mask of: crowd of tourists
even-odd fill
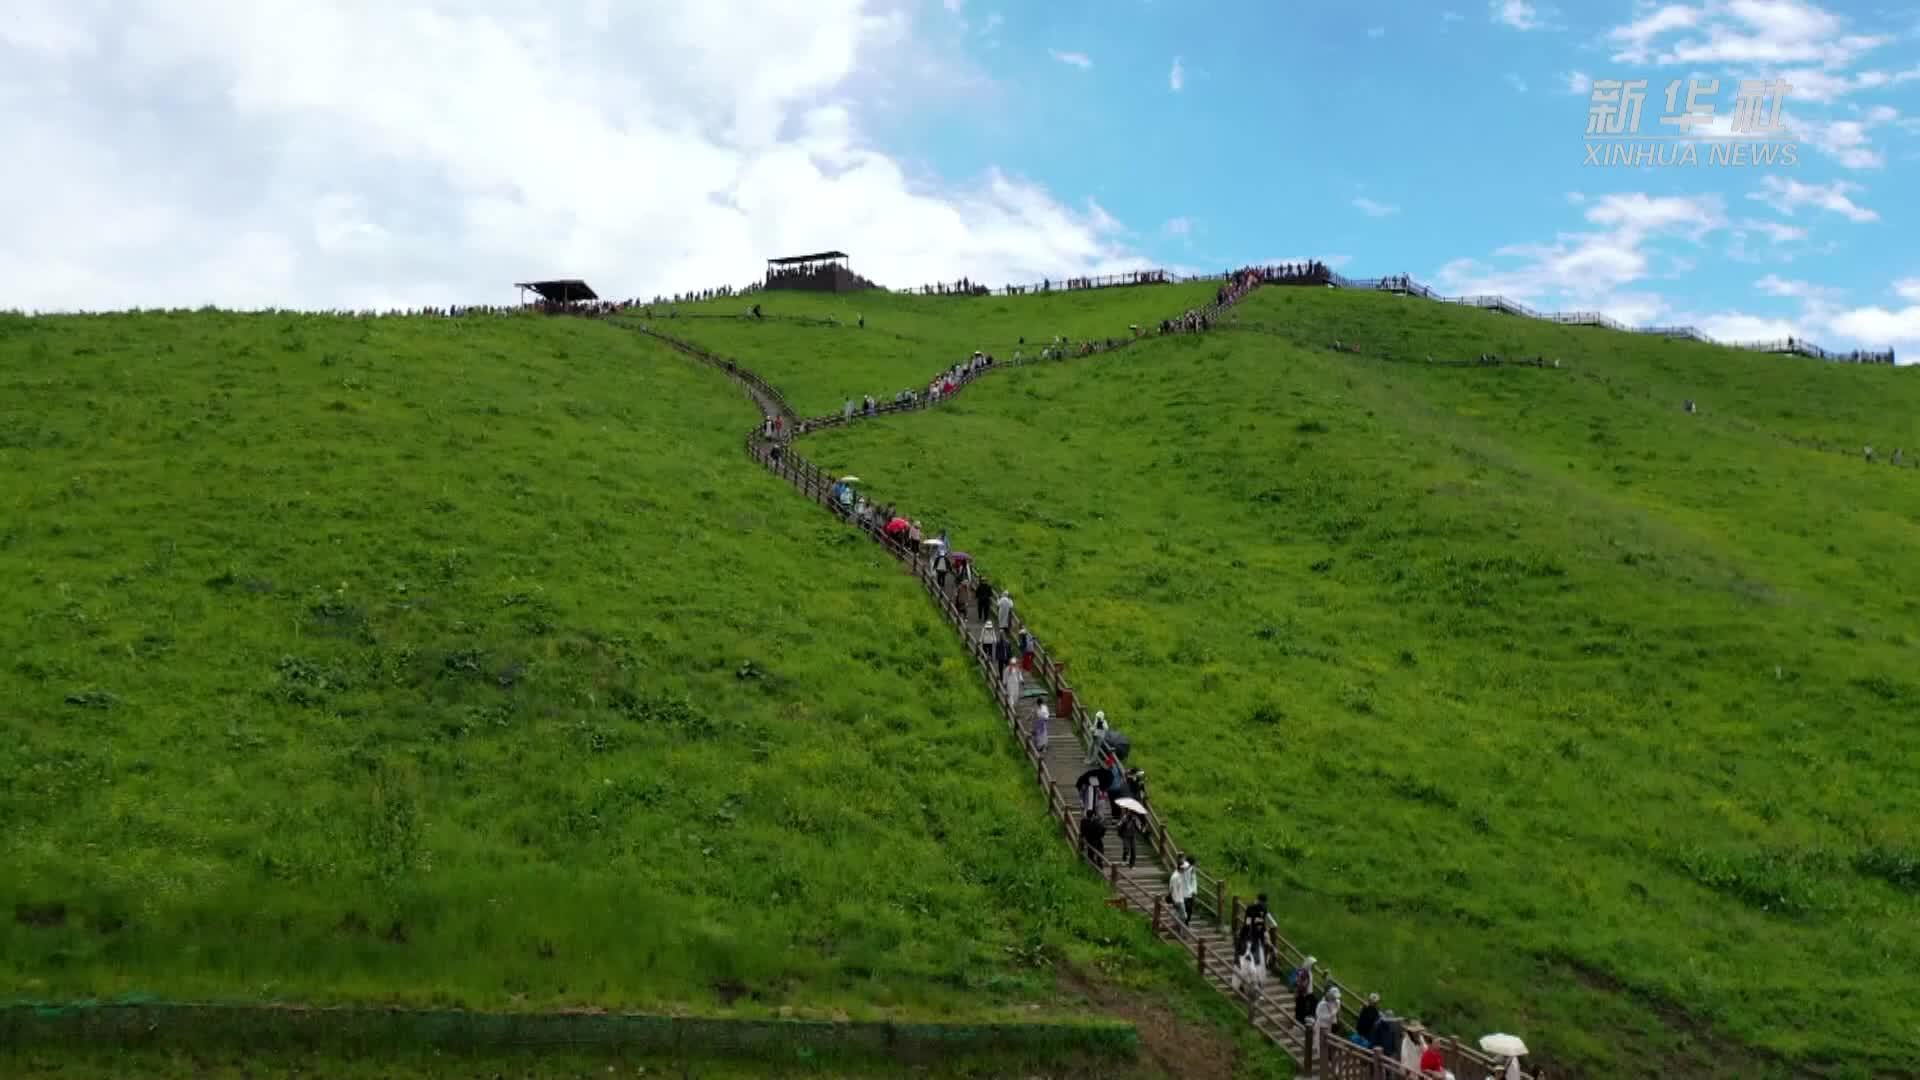
[[[1108,287],[1166,283],[1172,280],[1164,269],[1126,272],[1099,278],[1077,277],[1057,280],[1047,279],[1037,284],[1006,284],[996,290],[969,278],[963,278],[953,282],[934,283],[906,290],[910,294],[933,295],[1019,295],[1057,291],[1069,291]]]

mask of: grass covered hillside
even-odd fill
[[[972,297],[907,295],[876,291],[843,295],[779,291],[678,306],[679,318],[664,317],[668,309],[655,307],[653,326],[724,355],[739,356],[776,387],[803,416],[838,411],[847,398],[871,394],[884,403],[903,388],[923,391],[936,372],[981,350],[1007,360],[1022,349],[1030,356],[1060,334],[1075,340],[1128,336],[1130,323],[1150,328],[1162,319],[1211,302],[1220,283],[1204,282],[1080,290],[1062,293]],[[758,321],[735,317],[757,302],[766,318]]]
[[[1680,408],[1687,398],[1697,401],[1696,422],[1713,428],[1732,427],[1860,456],[1869,445],[1881,461],[1901,447],[1910,466],[1920,454],[1920,380],[1913,371],[1892,366],[1826,363],[1679,340],[1666,340],[1546,322],[1381,293],[1274,288],[1258,291],[1236,310],[1238,323],[1320,347],[1336,340],[1360,345],[1373,356],[1422,361],[1427,357],[1465,359],[1485,353],[1507,356],[1560,358],[1579,378],[1601,382],[1611,394],[1662,410]]]
[[[1919,474],[1808,448],[1782,435],[1897,445],[1912,428],[1913,373],[1839,367],[1533,323],[1386,297],[1266,289],[1238,309],[1239,328],[995,377],[943,409],[831,431],[806,445],[822,466],[852,470],[978,557],[1154,773],[1156,803],[1207,868],[1272,895],[1284,930],[1350,983],[1464,1035],[1507,1029],[1581,1075],[1907,1075],[1920,1052],[1920,727]],[[1563,368],[1429,368],[1296,346],[1334,338],[1415,355],[1546,354]]]
[[[13,1001],[131,993],[218,1000],[391,1001],[512,1009],[578,1005],[966,1018],[1085,1007],[1054,981],[1065,970],[1160,994],[1186,977],[1136,923],[1101,907],[1102,891],[1051,833],[1007,734],[923,593],[874,549],[745,460],[739,442],[758,414],[727,381],[630,332],[575,319],[380,320],[204,313],[0,320],[0,573],[9,601],[0,607],[0,913],[0,983]],[[1230,1007],[1182,1005],[1218,1038]]]

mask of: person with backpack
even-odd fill
[[[1253,904],[1249,905],[1245,913],[1245,928],[1251,948],[1259,950],[1261,963],[1264,967],[1269,931],[1277,929],[1277,924],[1269,911],[1267,894],[1261,893]]]
[[[1313,993],[1313,968],[1316,962],[1314,957],[1309,955],[1293,973],[1293,990],[1295,998],[1295,1020],[1302,1024],[1308,1023],[1314,1013],[1315,1003]]]

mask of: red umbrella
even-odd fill
[[[885,531],[889,533],[896,533],[905,532],[910,529],[910,522],[903,518],[899,517],[895,517],[885,525]]]

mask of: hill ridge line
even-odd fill
[[[1055,775],[1052,765],[1071,769],[1094,760],[1089,711],[1017,610],[999,634],[1030,633],[1037,682],[1072,714],[1073,749],[1050,740],[1044,747],[1036,742],[1034,702],[1027,692],[1011,698],[979,635],[984,617],[969,617],[964,597],[950,594],[917,550],[909,550],[873,523],[858,520],[830,497],[834,478],[789,449],[796,438],[860,420],[930,408],[951,399],[975,381],[998,370],[1103,354],[1167,334],[1089,341],[1069,356],[1024,358],[965,370],[951,392],[844,413],[802,419],[774,386],[740,363],[647,325],[614,318],[614,325],[646,335],[705,365],[719,369],[741,385],[763,414],[763,423],[748,433],[743,446],[750,457],[842,520],[860,529],[912,572],[961,637],[1017,741],[1029,759],[1067,842],[1106,878],[1115,897],[1108,904],[1149,916],[1155,936],[1178,944],[1195,957],[1198,972],[1219,992],[1245,1003],[1248,1022],[1302,1066],[1302,1076],[1363,1076],[1385,1080],[1418,1080],[1421,1074],[1374,1050],[1364,1050],[1342,1037],[1328,1038],[1325,1048],[1313,1045],[1309,1028],[1271,998],[1240,993],[1234,973],[1234,931],[1245,905],[1239,896],[1229,896],[1227,881],[1203,871],[1190,926],[1175,915],[1167,901],[1169,870],[1183,852],[1150,805],[1140,865],[1124,866],[1103,847],[1097,854],[1083,845],[1076,826],[1080,804],[1073,781]],[[1402,1018],[1408,1035],[1422,1035],[1441,1048],[1449,1068],[1464,1076],[1471,1069],[1494,1073],[1495,1060],[1458,1040],[1433,1034],[1417,1020]],[[1254,270],[1232,275],[1209,306],[1175,316],[1177,322],[1198,314],[1198,334],[1265,282]],[[1265,952],[1269,972],[1285,980],[1294,965],[1310,957],[1276,930]],[[1341,987],[1341,1022],[1352,1029],[1360,999],[1315,963],[1315,984]],[[1316,1074],[1314,1057],[1324,1058]]]

